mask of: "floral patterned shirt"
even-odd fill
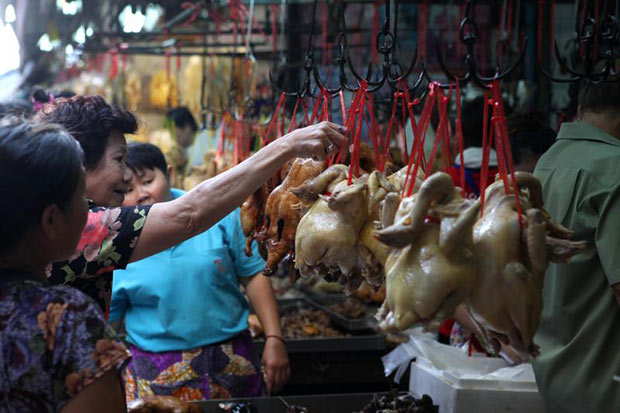
[[[109,208],[99,207],[89,202],[89,211],[87,223],[82,233],[75,255],[66,261],[54,263],[48,274],[48,278],[51,284],[62,284],[72,286],[83,292],[95,300],[103,310],[107,311],[110,302],[113,270],[125,269],[142,230],[151,206],[139,206],[119,208]]]
[[[106,321],[98,306],[87,296],[73,288],[66,286],[51,286],[22,270],[0,270],[0,412],[57,412],[84,388],[112,369],[120,373],[130,359],[130,354]]]

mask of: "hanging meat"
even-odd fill
[[[292,165],[293,161],[289,161],[272,177],[249,197],[242,205],[240,210],[241,224],[246,240],[245,252],[247,256],[252,256],[252,252],[251,248],[252,242],[257,241],[260,253],[263,258],[267,260],[267,252],[265,244],[262,239],[257,238],[257,234],[266,232],[267,227],[264,221],[266,201],[271,193],[286,177]]]
[[[279,263],[285,258],[292,259],[294,250],[296,230],[302,215],[300,201],[292,190],[305,182],[319,175],[325,168],[325,162],[298,158],[293,163],[283,182],[271,192],[266,202],[264,213],[264,231],[255,236],[265,244],[267,252],[267,260],[264,275],[271,275],[276,271]]]
[[[475,253],[480,266],[479,280],[469,296],[466,306],[477,328],[477,333],[488,350],[498,352],[500,342],[507,344],[524,359],[535,357],[539,351],[533,341],[539,322],[542,305],[542,289],[545,273],[549,262],[564,262],[584,248],[586,243],[569,241],[573,233],[554,221],[543,208],[541,184],[532,174],[516,171],[515,176],[520,195],[519,201],[522,212],[523,226],[519,223],[516,200],[514,193],[506,194],[503,181],[497,181],[487,189],[483,216],[476,224],[474,231],[474,243]]]
[[[444,318],[451,316],[456,306],[464,300],[467,293],[476,280],[478,264],[473,252],[473,229],[480,207],[480,202],[462,199],[459,191],[455,188],[449,175],[437,172],[425,181],[416,195],[403,199],[395,215],[382,217],[386,227],[376,232],[377,238],[393,249],[386,262],[386,300],[377,314],[382,330],[402,330],[420,322],[430,329],[436,329]]]
[[[315,178],[294,191],[302,201],[315,201],[299,223],[295,240],[295,268],[299,270],[302,276],[308,277],[314,274],[325,277],[329,281],[337,281],[345,286],[345,292],[349,293],[357,289],[362,281],[361,269],[362,265],[359,254],[358,241],[360,231],[367,219],[368,214],[367,199],[367,177],[358,178],[350,186],[346,180],[348,169],[345,165],[334,165]],[[326,191],[330,195],[323,195]]]
[[[407,166],[387,177],[377,171],[370,174],[368,181],[368,218],[360,234],[359,243],[361,256],[365,263],[362,272],[365,279],[376,291],[384,282],[385,264],[391,251],[390,247],[375,238],[375,230],[381,227],[384,217],[394,217],[400,202],[400,194],[405,185],[407,173]],[[417,191],[423,180],[423,173],[420,170],[414,186]]]

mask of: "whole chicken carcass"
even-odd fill
[[[247,256],[252,256],[251,246],[255,239],[258,243],[260,255],[267,260],[267,250],[264,242],[261,238],[261,234],[265,234],[267,230],[267,226],[264,221],[265,205],[270,194],[286,177],[292,165],[293,161],[289,161],[273,176],[250,196],[242,205],[240,211],[241,224],[246,240],[245,252]]]
[[[437,172],[425,181],[416,195],[402,200],[394,217],[383,216],[384,228],[376,232],[377,239],[393,248],[386,262],[386,300],[377,314],[382,330],[403,330],[420,321],[429,329],[436,329],[445,318],[450,317],[456,306],[462,302],[476,279],[478,265],[473,253],[473,230],[480,208],[480,202],[462,199],[455,188],[449,175]]]
[[[325,162],[299,158],[294,161],[290,170],[281,184],[270,193],[265,205],[264,222],[267,230],[259,236],[265,243],[267,254],[267,261],[264,274],[271,275],[276,271],[279,263],[294,251],[296,230],[301,217],[301,210],[300,201],[292,189],[317,176],[325,169]]]
[[[367,180],[362,178],[349,185],[346,180],[347,167],[342,165],[334,165],[315,178],[295,190],[300,200],[310,201],[316,197],[316,201],[301,219],[298,226],[295,241],[295,266],[305,278],[315,274],[323,276],[329,281],[337,281],[345,286],[345,292],[349,293],[357,289],[362,282],[361,271],[362,264],[359,255],[358,239],[360,231],[367,219]],[[323,195],[326,191],[332,194]]]
[[[520,193],[519,201],[523,216],[523,228],[519,222],[514,192],[506,194],[503,181],[497,181],[486,190],[486,201],[483,215],[474,227],[474,250],[480,265],[479,281],[468,297],[466,307],[481,339],[488,351],[498,352],[500,342],[507,344],[526,361],[539,353],[533,338],[538,326],[542,305],[542,288],[548,261],[563,262],[585,247],[585,243],[569,241],[572,232],[553,221],[542,207],[542,194],[540,182],[531,174],[517,171],[514,176]]]
[[[400,194],[407,182],[407,166],[387,177],[377,171],[372,172],[368,179],[368,219],[360,234],[360,252],[365,264],[363,268],[363,276],[370,285],[377,289],[383,284],[385,271],[385,264],[391,251],[389,246],[377,240],[374,233],[376,229],[381,227],[381,223],[384,217],[394,217],[400,202]],[[414,191],[418,190],[423,181],[423,174],[420,169],[414,185]]]

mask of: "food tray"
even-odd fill
[[[265,397],[227,400],[214,400],[193,402],[202,408],[204,413],[225,413],[219,406],[220,403],[241,402],[249,402],[255,409],[257,413],[287,413],[287,404],[307,407],[311,413],[351,413],[359,411],[371,401],[375,393],[353,393],[351,394],[338,394],[295,396],[271,397]],[[379,397],[389,393],[377,393]]]
[[[352,335],[340,337],[293,339],[286,338],[284,341],[288,352],[293,353],[343,352],[353,351],[379,351],[387,349],[385,335],[379,334],[366,334],[364,335]],[[320,305],[306,298],[299,298],[297,299],[287,299],[277,300],[278,307],[280,311],[286,310],[292,308],[310,308],[325,311]],[[264,347],[264,339],[254,339],[254,348],[257,354],[261,354]]]
[[[367,304],[355,297],[348,297],[341,295],[320,298],[318,297],[308,299],[314,306],[328,313],[332,322],[336,325],[344,329],[352,332],[356,331],[371,330],[375,330],[377,326],[377,322],[374,316],[377,311],[377,307],[368,306]],[[357,318],[350,318],[330,308],[331,305],[343,302],[346,300],[362,305],[365,309],[363,314]]]

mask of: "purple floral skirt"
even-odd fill
[[[190,350],[155,353],[144,351],[132,345],[128,345],[133,358],[124,372],[126,395],[128,401],[148,395],[172,395],[184,400],[218,399],[261,396],[263,392],[263,385],[260,364],[253,351],[250,333],[246,330],[231,340]]]

